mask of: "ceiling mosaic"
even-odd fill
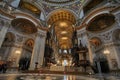
[[[58,4],[62,5],[67,4],[71,4],[79,1],[81,0],[44,0],[41,2],[49,4]]]
[[[32,34],[37,32],[37,29],[33,23],[26,19],[21,18],[17,18],[17,19],[12,20],[11,24],[15,30],[21,33],[26,34]]]
[[[21,8],[29,11],[35,14],[40,15],[41,11],[34,5],[28,2],[22,1],[21,1],[19,5],[20,7]]]
[[[52,11],[56,9],[64,8],[73,10],[76,14],[79,12],[80,7],[84,1],[85,0],[41,0],[43,1],[39,1],[41,2],[44,9],[46,13],[46,15],[50,13]]]
[[[91,21],[88,25],[87,30],[90,31],[94,32],[99,31],[101,31],[108,28],[113,25],[115,21],[115,17],[113,15],[107,14],[104,14],[97,16],[91,20]]]

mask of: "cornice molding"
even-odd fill
[[[81,22],[80,26],[79,26],[75,29],[79,29],[77,30],[84,28],[82,27],[86,27],[90,20],[91,20],[95,17],[101,14],[107,13],[111,13],[109,12],[115,8],[114,6],[106,6],[108,7],[104,7],[98,8],[92,11],[84,17],[82,21]]]
[[[16,18],[17,17],[13,15],[8,13],[4,10],[1,8],[0,9],[0,14],[11,19],[12,19]]]

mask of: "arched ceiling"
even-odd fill
[[[56,3],[60,4],[61,3],[65,3],[74,2],[76,0],[43,0],[43,1],[51,3]]]
[[[73,33],[74,30],[73,25],[75,25],[76,21],[76,17],[74,16],[75,15],[70,12],[65,10],[60,10],[52,13],[51,14],[48,19],[47,24],[48,24],[53,27],[54,27],[56,38],[57,36],[58,43],[60,48],[63,49],[68,49],[72,47],[72,40],[71,42]]]
[[[102,45],[102,41],[98,38],[96,37],[94,37],[90,39],[90,43],[94,46],[98,47],[98,46]]]
[[[88,23],[88,27],[86,29],[89,31],[94,32],[103,31],[103,30],[108,28],[113,25],[115,21],[115,17],[111,14],[109,14],[105,13],[107,14],[102,14],[95,17]]]
[[[67,5],[65,4],[69,5],[67,4],[72,4],[79,1],[83,1],[81,0],[42,0],[43,3],[50,5],[52,4],[58,6]]]
[[[28,11],[34,14],[39,15],[40,15],[41,11],[37,6],[34,5],[36,4],[31,4],[31,3],[24,0],[21,0],[19,6],[19,7],[25,11]]]
[[[75,16],[70,12],[65,10],[61,10],[57,11],[53,13],[52,12],[52,16],[51,14],[50,16],[47,23],[50,25],[52,25],[58,21],[61,21],[59,20],[64,21],[68,21],[72,23],[73,24],[77,23],[76,22]]]
[[[66,21],[60,21],[56,23],[55,23],[54,27],[56,36],[57,36],[58,44],[59,42],[59,47],[62,49],[68,49],[72,47],[72,43],[71,38],[72,40],[73,30],[74,30],[72,24],[70,22]]]
[[[21,18],[17,18],[17,19],[12,20],[11,24],[15,30],[21,33],[26,34],[32,34],[37,32],[37,29],[35,25],[30,21],[26,19]]]

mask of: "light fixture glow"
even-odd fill
[[[16,54],[20,54],[22,52],[20,50],[16,50],[15,52]]]
[[[60,26],[63,27],[67,26],[66,22],[62,22],[61,21]]]
[[[52,25],[48,25],[49,29],[51,26]]]
[[[104,52],[104,54],[109,54],[110,53],[109,50],[106,49]]]
[[[66,34],[68,32],[66,31],[62,31],[61,34]]]
[[[69,38],[67,37],[63,37],[60,39],[64,39],[64,40]]]

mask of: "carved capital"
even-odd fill
[[[5,22],[5,26],[8,27],[10,27],[11,23],[10,25],[10,22]]]
[[[45,38],[47,36],[44,34],[39,32],[35,34],[37,35],[36,36],[41,38]]]
[[[112,39],[112,31],[108,31],[110,32],[107,32],[103,34],[100,35],[104,41],[105,42],[110,42]]]

